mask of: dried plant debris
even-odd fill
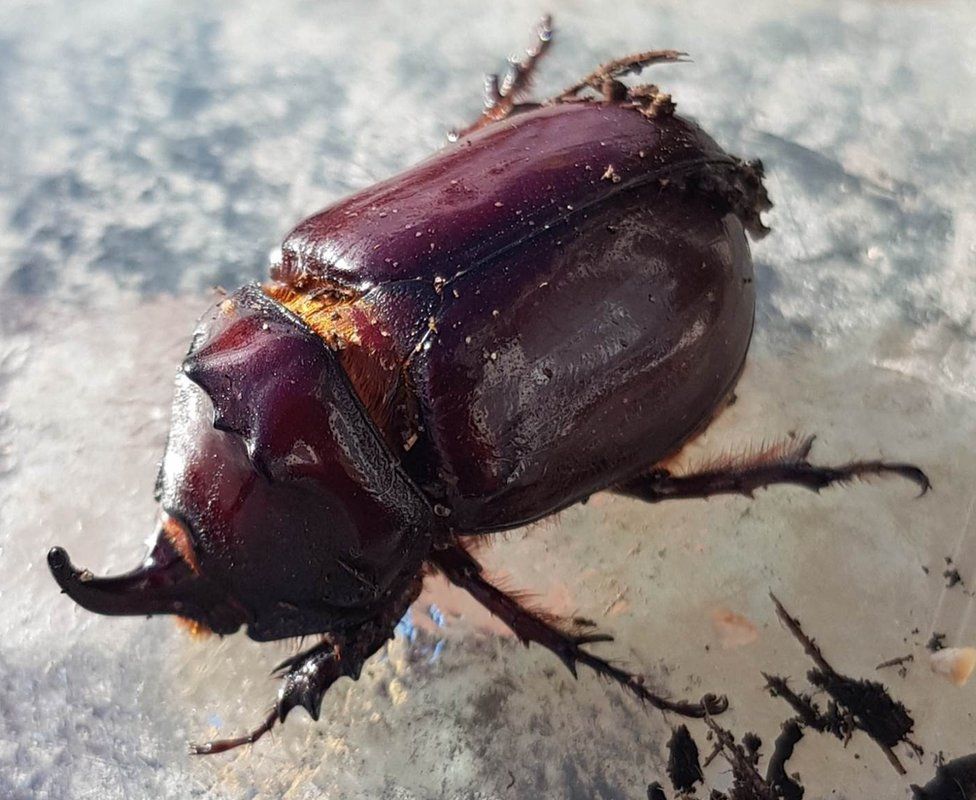
[[[831,733],[847,743],[856,730],[861,730],[876,742],[899,774],[905,774],[905,770],[894,751],[895,746],[904,743],[920,756],[923,750],[909,738],[914,726],[914,720],[904,705],[893,699],[884,685],[878,682],[848,677],[836,671],[828,662],[814,640],[804,633],[798,620],[790,615],[776,597],[771,594],[779,618],[802,646],[816,666],[808,672],[807,677],[810,683],[830,696],[831,700],[823,713],[809,695],[794,692],[787,684],[786,679],[775,676],[766,676],[768,688],[773,695],[784,699],[795,709],[800,722],[818,731]]]
[[[914,654],[905,655],[886,660],[878,664],[874,669],[879,670],[891,667],[898,667],[898,675],[903,678],[908,674],[908,665],[914,662]]]
[[[781,800],[781,796],[777,794],[758,770],[758,739],[752,739],[747,747],[746,740],[751,737],[743,737],[743,743],[737,743],[733,735],[709,717],[705,719],[716,741],[716,749],[728,762],[732,770],[733,784],[728,793],[724,794],[713,791],[711,797],[732,800]]]
[[[772,696],[784,699],[793,709],[797,714],[796,719],[805,726],[821,733],[826,732],[846,739],[845,732],[849,730],[849,726],[845,727],[846,723],[836,703],[829,703],[826,712],[822,712],[809,694],[796,692],[790,687],[786,678],[762,673],[767,682],[766,688]]]
[[[715,748],[705,765],[719,754],[730,764],[733,780],[731,788],[726,792],[712,790],[707,800],[803,800],[805,791],[798,775],[789,773],[786,766],[804,735],[804,726],[797,717],[784,722],[766,766],[765,776],[759,770],[761,740],[754,734],[746,733],[738,743],[733,734],[719,725],[711,716],[704,720],[710,729],[709,739],[715,741]],[[911,785],[914,800],[976,800],[976,753],[938,766],[935,777],[923,787]],[[673,800],[696,800],[696,785],[701,779],[689,782],[672,769],[672,763],[694,764],[691,768],[701,774],[698,758],[698,749],[684,725],[668,741],[669,755],[668,773],[674,790]],[[647,800],[670,800],[660,782],[656,781],[647,786]]]
[[[655,781],[647,786],[647,800],[668,800],[667,796],[660,782]]]
[[[845,743],[859,730],[875,741],[901,776],[906,773],[893,748],[905,743],[920,758],[924,751],[909,738],[915,723],[905,706],[891,697],[886,688],[878,682],[844,676],[829,663],[817,643],[803,631],[798,619],[790,615],[777,598],[770,594],[778,616],[816,666],[806,674],[813,690],[806,692],[793,689],[785,677],[764,674],[770,694],[787,702],[795,715],[783,722],[763,773],[760,769],[762,742],[755,733],[746,733],[738,740],[710,716],[704,717],[714,749],[704,762],[704,768],[720,755],[731,767],[732,786],[724,792],[712,788],[707,800],[803,800],[805,789],[798,774],[788,772],[788,764],[807,729],[836,736]],[[705,785],[698,747],[684,724],[674,730],[668,744],[669,756],[666,770],[674,791],[673,800],[698,800],[698,784]],[[943,764],[940,752],[936,776],[923,787],[912,784],[913,800],[976,800],[976,753]],[[647,786],[647,800],[670,800],[663,786],[657,781]],[[878,664],[878,669],[910,663],[913,659],[909,654]],[[935,655],[955,648],[945,649],[940,635],[935,635]],[[818,691],[830,697],[823,709],[813,698]],[[967,647],[967,665],[976,664],[976,650]]]
[[[699,758],[699,750],[686,725],[682,724],[675,729],[668,743],[669,758],[667,764],[667,774],[675,790],[681,792],[692,792],[696,783],[703,782],[704,778]]]
[[[797,778],[787,774],[786,765],[797,743],[803,736],[801,727],[794,719],[785,723],[777,739],[764,776],[759,769],[762,742],[755,733],[746,733],[738,743],[735,736],[710,717],[706,717],[710,740],[714,741],[714,749],[707,762],[720,755],[730,764],[733,780],[732,787],[726,792],[712,790],[708,800],[802,800],[804,791]],[[703,782],[702,769],[698,759],[700,751],[684,725],[675,730],[668,744],[669,756],[667,771],[675,793],[675,800],[687,800],[697,797],[695,784]],[[647,800],[668,800],[668,796],[659,782],[654,782],[647,787]]]
[[[804,735],[802,728],[796,719],[790,719],[783,723],[780,735],[777,738],[773,752],[769,760],[767,768],[766,779],[777,796],[785,800],[802,800],[804,793],[804,789],[796,776],[789,775],[786,771],[786,764],[793,754],[795,747]]]
[[[923,787],[912,784],[913,800],[974,800],[976,796],[976,754],[971,754],[940,765],[937,770],[935,777]]]

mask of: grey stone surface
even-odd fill
[[[234,733],[258,720],[276,689],[266,674],[286,648],[231,639],[193,642],[166,620],[100,619],[72,607],[47,574],[43,553],[57,542],[97,572],[123,570],[139,559],[153,518],[152,483],[166,433],[172,373],[215,283],[230,287],[262,276],[267,254],[294,221],[339,197],[418,160],[443,143],[443,131],[478,113],[481,75],[523,44],[543,5],[504,0],[487,3],[69,3],[57,0],[0,7],[0,696],[0,796],[7,798],[642,798],[647,783],[661,777],[670,722],[586,674],[576,683],[548,653],[521,648],[457,595],[436,585],[415,609],[416,635],[400,637],[370,663],[359,682],[336,686],[317,725],[298,713],[270,740],[227,756],[192,760],[186,740]],[[624,0],[554,5],[559,38],[537,84],[539,95],[551,94],[603,59],[652,46],[690,51],[695,63],[659,68],[652,77],[733,153],[765,159],[774,202],[773,234],[754,248],[761,297],[756,346],[735,405],[685,457],[689,462],[799,430],[820,435],[814,453],[824,461],[882,454],[917,461],[931,473],[937,491],[916,502],[910,487],[889,481],[813,495],[790,487],[741,498],[650,507],[602,496],[543,525],[501,538],[486,558],[554,609],[594,618],[618,640],[602,646],[675,695],[720,689],[733,703],[726,724],[772,741],[786,708],[763,694],[760,669],[803,677],[805,658],[774,618],[766,593],[771,588],[802,618],[840,668],[866,676],[883,659],[913,651],[917,659],[906,677],[883,676],[915,713],[923,763],[902,754],[913,781],[928,780],[936,751],[955,757],[976,750],[973,684],[957,689],[928,672],[923,644],[935,629],[953,644],[976,645],[976,618],[966,588],[944,589],[943,558],[952,555],[968,585],[976,583],[973,435],[976,430],[976,12],[965,2],[674,3]],[[908,797],[907,787],[870,742],[807,737],[793,763],[814,797]],[[747,616],[759,633],[753,643],[724,649],[710,621],[722,608]],[[729,784],[720,759],[708,771],[716,788]]]

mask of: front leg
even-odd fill
[[[346,677],[358,679],[365,661],[381,648],[384,643],[393,637],[395,626],[419,593],[422,582],[418,579],[412,584],[398,601],[393,603],[376,617],[350,632],[341,635],[327,634],[315,646],[280,663],[272,672],[284,676],[275,704],[261,724],[243,736],[190,745],[190,754],[203,755],[221,753],[258,740],[278,723],[283,723],[291,710],[298,705],[305,708],[313,720],[318,720],[324,695],[339,678]]]
[[[719,494],[741,494],[751,498],[755,490],[777,484],[790,483],[818,492],[828,486],[876,476],[895,475],[914,482],[924,495],[932,486],[922,469],[910,464],[877,460],[854,461],[838,466],[823,466],[811,464],[807,459],[814,440],[812,436],[795,443],[790,441],[739,457],[726,458],[687,475],[674,475],[666,469],[653,469],[647,474],[630,480],[616,487],[615,492],[653,503],[671,499],[704,498]]]
[[[326,637],[319,644],[279,665],[275,672],[287,670],[284,674],[275,705],[261,724],[243,736],[190,745],[190,752],[195,755],[216,754],[255,742],[274,727],[276,723],[284,721],[291,709],[298,705],[304,706],[314,720],[318,720],[322,701],[325,693],[334,682],[345,675],[354,679],[358,677],[364,659],[357,659],[354,654],[355,649],[344,657],[343,649],[332,638]]]
[[[556,654],[576,678],[576,664],[588,666],[601,676],[615,682],[630,691],[642,701],[662,710],[671,711],[684,716],[699,718],[723,712],[728,706],[726,698],[708,694],[698,703],[670,700],[652,692],[646,687],[643,678],[618,667],[584,649],[581,645],[613,640],[607,634],[571,632],[560,629],[551,616],[527,608],[515,597],[499,589],[483,576],[481,566],[457,541],[444,549],[434,550],[430,560],[451,582],[467,591],[493,614],[503,621],[526,646],[533,641]]]

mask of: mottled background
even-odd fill
[[[298,218],[441,147],[444,131],[478,113],[481,76],[527,42],[539,2],[413,3],[8,2],[0,8],[0,792],[3,798],[639,798],[661,771],[669,723],[587,674],[575,683],[549,653],[523,649],[458,596],[437,587],[414,608],[414,626],[370,662],[358,683],[342,682],[329,696],[317,725],[300,712],[260,746],[205,760],[187,756],[186,740],[235,733],[257,721],[276,689],[266,674],[285,646],[187,638],[170,620],[108,619],[84,613],[59,594],[44,565],[44,551],[57,542],[97,572],[124,569],[139,560],[153,520],[152,485],[167,428],[171,376],[213,288],[262,277],[268,253]],[[651,507],[607,496],[499,541],[487,559],[556,610],[592,617],[619,639],[602,646],[674,694],[724,690],[733,704],[726,724],[771,742],[787,709],[763,693],[760,669],[801,677],[808,664],[771,612],[770,588],[802,618],[840,669],[867,675],[885,658],[915,652],[908,675],[883,674],[914,712],[926,756],[919,762],[902,753],[913,781],[927,781],[938,750],[951,757],[975,751],[974,684],[957,689],[929,672],[923,643],[937,629],[953,644],[976,644],[976,616],[965,586],[945,589],[943,558],[952,555],[968,585],[976,585],[973,440],[976,427],[976,8],[970,2],[554,2],[558,39],[536,88],[545,96],[607,58],[638,49],[673,46],[690,52],[695,63],[660,67],[653,76],[730,151],[766,162],[774,233],[755,247],[760,299],[756,347],[736,404],[694,449],[692,460],[798,431],[819,434],[814,454],[823,461],[882,455],[915,460],[930,472],[937,491],[916,501],[911,487],[892,480],[814,494],[782,487],[757,496]],[[810,798],[908,797],[908,789],[871,742],[807,737],[791,765],[802,774]],[[724,641],[712,620],[729,610],[749,619],[758,636]],[[714,786],[728,786],[728,770],[718,759],[708,772]]]

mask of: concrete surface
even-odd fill
[[[153,517],[152,486],[167,427],[172,374],[215,283],[230,287],[262,276],[267,253],[298,218],[440,147],[444,131],[478,113],[481,75],[523,44],[543,5],[536,2],[420,3],[71,3],[5,3],[0,11],[0,684],[0,796],[7,798],[643,798],[647,783],[661,777],[670,722],[585,673],[576,683],[546,651],[525,650],[457,595],[437,586],[413,609],[415,628],[370,662],[359,682],[337,685],[315,724],[300,712],[260,745],[215,758],[189,758],[186,740],[235,733],[256,722],[277,688],[267,673],[288,646],[187,638],[170,620],[108,619],[84,613],[59,594],[43,560],[55,542],[96,572],[124,570],[140,559]],[[688,455],[690,462],[796,431],[817,433],[814,455],[825,462],[883,455],[918,462],[930,472],[936,492],[916,501],[911,486],[888,480],[815,494],[781,487],[756,497],[649,506],[603,495],[544,524],[501,538],[486,556],[493,568],[556,609],[594,618],[618,640],[601,646],[674,695],[723,690],[733,703],[725,724],[772,740],[787,709],[763,693],[760,669],[802,677],[808,663],[772,614],[770,588],[801,618],[839,668],[865,676],[884,658],[915,653],[908,675],[882,674],[915,714],[926,756],[900,779],[871,741],[806,738],[793,762],[812,798],[908,797],[908,780],[927,781],[936,752],[957,756],[975,751],[974,685],[957,688],[928,672],[924,644],[934,629],[954,644],[976,644],[976,617],[966,587],[945,588],[943,557],[953,556],[968,587],[976,584],[976,455],[976,198],[976,11],[971,4],[942,2],[678,3],[621,0],[613,3],[552,2],[559,37],[537,86],[549,94],[608,57],[655,46],[685,49],[695,63],[658,68],[652,77],[732,152],[767,162],[774,233],[754,248],[761,298],[756,345],[735,405]],[[729,610],[748,618],[756,631],[724,646],[711,620]],[[718,759],[708,771],[714,787],[728,786],[728,769]],[[691,727],[705,751],[704,727]]]

